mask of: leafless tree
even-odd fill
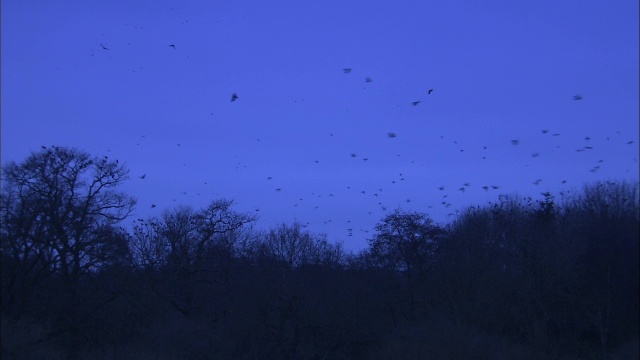
[[[135,199],[115,190],[129,175],[124,165],[106,158],[99,159],[77,149],[60,147],[53,147],[32,154],[22,163],[11,162],[4,167],[1,207],[2,231],[2,257],[13,278],[3,280],[3,300],[9,298],[8,311],[19,318],[27,307],[30,295],[41,281],[49,277],[59,278],[68,298],[63,300],[69,311],[66,329],[59,330],[70,337],[71,351],[75,347],[78,337],[78,288],[83,277],[114,261],[114,257],[124,248],[121,237],[116,236],[115,224],[129,215],[135,204]]]

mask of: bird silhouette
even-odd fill
[[[519,144],[519,140],[511,140],[512,145],[517,145]]]
[[[172,47],[175,49],[176,49],[176,46],[173,44],[171,44],[167,46]]]
[[[155,208],[156,206],[156,204],[151,204],[151,208]]]
[[[146,174],[142,174],[144,175],[140,176],[140,179],[144,179],[143,180],[146,178]]]
[[[397,135],[395,133],[391,132],[390,132],[387,134],[389,138],[395,138]]]
[[[429,89],[428,91],[428,95],[430,95],[433,91],[433,89]]]
[[[370,77],[366,77],[365,80],[366,83],[368,83],[372,82],[372,79]]]
[[[413,106],[417,106],[421,101],[413,101],[412,104]]]
[[[581,100],[582,98],[582,96],[580,95],[574,95],[573,100]]]
[[[343,72],[346,74],[348,74],[353,70],[350,68],[343,68]]]
[[[104,45],[101,43],[100,42],[100,46],[101,46],[103,50],[109,50],[109,48],[108,48]]]
[[[235,93],[233,93],[231,97],[231,102],[233,102],[239,99],[238,95]]]

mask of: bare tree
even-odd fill
[[[386,269],[405,272],[409,277],[423,271],[430,266],[430,262],[434,260],[444,234],[444,229],[438,226],[425,214],[402,212],[398,210],[388,215],[376,227],[377,233],[369,241],[371,256],[375,264]]]
[[[135,261],[139,267],[151,270],[150,275],[157,277],[150,279],[155,293],[166,301],[187,318],[192,316],[196,300],[194,292],[197,287],[196,283],[224,282],[226,278],[225,262],[232,258],[235,247],[233,233],[256,219],[251,215],[236,212],[231,209],[233,202],[228,200],[217,200],[212,202],[204,209],[197,211],[190,207],[184,207],[164,212],[161,219],[151,219],[147,221],[139,221],[134,227],[134,234],[131,245]]]
[[[294,222],[292,225],[282,224],[276,228],[272,229],[266,234],[264,242],[268,253],[277,260],[284,262],[289,269],[295,268],[303,265],[316,264],[320,264],[339,263],[343,255],[341,244],[330,245],[323,235],[313,235],[309,231],[305,231],[300,223]]]
[[[3,279],[3,301],[9,299],[7,312],[19,317],[25,312],[30,294],[43,279],[53,276],[59,277],[68,297],[64,301],[69,312],[64,328],[59,331],[69,338],[70,358],[77,357],[74,353],[79,335],[78,294],[81,279],[86,275],[112,262],[117,254],[116,248],[123,248],[113,243],[114,225],[128,216],[135,205],[135,199],[115,190],[127,178],[128,172],[124,165],[106,158],[99,159],[73,148],[53,147],[31,155],[21,164],[11,162],[4,167],[1,209],[2,260],[7,262],[12,279]],[[19,295],[27,295],[19,300]]]

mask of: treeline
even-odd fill
[[[8,163],[2,168],[1,229],[2,252],[1,341],[2,359],[616,359],[637,358],[639,342],[639,184],[604,182],[587,185],[581,193],[558,199],[548,192],[539,199],[502,196],[497,203],[465,209],[450,225],[435,224],[426,213],[395,211],[385,216],[376,227],[365,250],[355,254],[294,222],[264,232],[253,229],[254,216],[233,211],[231,201],[217,199],[203,209],[183,207],[164,212],[160,217],[136,220],[132,231],[118,227],[135,206],[135,199],[117,190],[128,174],[123,164],[67,148],[50,148],[31,155],[22,163]]]

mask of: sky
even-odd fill
[[[42,146],[69,146],[126,163],[131,177],[120,189],[139,199],[132,218],[148,218],[185,204],[198,209],[219,198],[234,200],[234,210],[258,215],[257,229],[297,221],[354,251],[365,247],[380,219],[396,209],[427,213],[436,223],[447,224],[465,207],[497,201],[504,193],[541,198],[541,192],[559,193],[580,190],[584,184],[600,180],[638,181],[639,125],[639,5],[637,0],[593,1],[423,1],[78,1],[6,0],[1,9],[1,163],[20,162]]]

